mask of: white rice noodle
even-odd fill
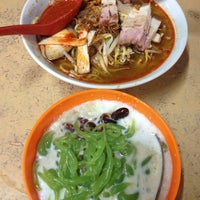
[[[69,72],[69,76],[75,78],[79,78],[83,76],[78,74],[74,71],[74,70],[70,70]]]
[[[109,46],[107,53],[108,51],[108,55],[111,54],[117,45],[118,44],[119,36],[117,36]]]
[[[100,64],[100,65],[105,72],[108,72],[107,67],[105,64],[104,60],[102,56],[103,55],[98,52],[96,55],[98,60]]]
[[[157,33],[158,30],[160,26],[161,22],[161,20],[154,17],[152,17],[150,26],[146,41],[146,45],[145,43],[146,48],[149,48],[151,44],[151,41],[158,43],[161,41],[161,35]]]
[[[99,53],[103,56],[100,57],[103,59],[104,66],[102,67],[105,68],[108,66],[108,58],[109,56],[113,51],[117,45],[118,43],[119,36],[117,36],[114,40],[113,36],[110,36],[110,38],[104,41],[103,40],[103,44],[99,46],[98,51],[99,49]]]
[[[108,56],[107,51],[107,46],[105,40],[103,43],[103,54],[102,54],[105,65],[108,66],[108,59],[107,54]]]
[[[155,50],[147,49],[143,52],[145,52],[145,59],[146,63],[150,58],[151,60],[151,54],[158,54],[162,53],[161,50]]]

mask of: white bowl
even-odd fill
[[[79,86],[87,88],[93,88],[116,89],[121,89],[128,88],[140,85],[148,82],[160,76],[170,69],[178,60],[182,54],[185,48],[188,36],[188,28],[186,19],[182,10],[176,0],[155,0],[164,10],[170,18],[173,24],[175,31],[175,44],[173,49],[170,55],[162,65],[155,70],[148,74],[142,77],[135,80],[130,81],[121,83],[107,84],[102,84],[90,83],[71,78],[63,73],[59,71],[52,65],[42,56],[37,44],[36,37],[35,35],[26,35],[22,36],[25,47],[31,56],[36,62],[38,64],[44,69],[51,74],[60,79],[66,82]],[[40,16],[44,9],[48,6],[49,0],[37,0],[39,1],[31,0],[27,0],[22,11],[21,15],[20,24],[27,24],[32,23],[34,18]]]

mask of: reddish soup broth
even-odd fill
[[[175,33],[173,25],[169,17],[165,12],[159,5],[152,1],[151,6],[152,17],[153,16],[161,20],[161,24],[159,28],[158,33],[164,34],[163,35],[160,43],[151,43],[152,47],[149,49],[153,51],[146,51],[140,52],[142,51],[135,50],[133,54],[131,54],[129,61],[119,65],[114,66],[108,65],[107,68],[107,73],[103,70],[100,64],[96,65],[90,64],[90,72],[88,73],[78,75],[76,74],[70,75],[69,71],[73,70],[74,68],[69,60],[64,57],[51,61],[55,68],[69,76],[73,77],[73,78],[88,82],[108,84],[109,83],[119,83],[134,80],[138,78],[142,77],[150,73],[160,67],[164,61],[168,58],[174,46],[175,40]]]

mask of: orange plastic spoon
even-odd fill
[[[63,29],[66,25],[70,23],[71,20],[75,17],[79,10],[82,2],[82,0],[64,0],[60,1],[55,1],[55,3],[47,7],[42,14],[38,23],[36,24],[13,25],[10,26],[0,27],[0,36],[7,35],[29,34],[46,35],[52,35],[58,32]]]

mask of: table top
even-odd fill
[[[36,64],[27,52],[20,36],[5,36],[0,38],[0,137],[0,200],[12,200],[16,199],[24,200],[28,199],[24,189],[22,177],[22,157],[24,144],[29,133],[35,122],[46,109],[61,98],[84,89],[61,81],[49,74]],[[177,0],[182,8],[188,22],[189,36],[187,45],[182,55],[176,64],[170,70],[160,77],[149,83],[140,86],[122,90],[122,91],[135,96],[147,103],[156,110],[162,116],[173,132],[179,147],[182,163],[182,179],[178,195],[177,200],[196,200],[200,199],[200,169],[199,165],[200,161],[200,70],[200,55],[200,1],[194,0]],[[20,14],[25,0],[0,0],[0,26],[15,24],[19,23]]]

